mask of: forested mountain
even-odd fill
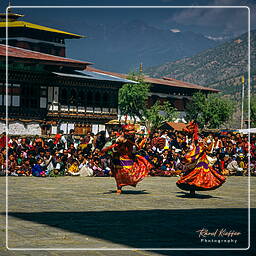
[[[200,53],[188,58],[184,58],[158,66],[153,67],[145,70],[145,74],[155,77],[161,77],[165,76],[201,85],[218,89],[228,96],[239,99],[241,94],[241,76],[244,75],[247,77],[248,67],[248,34],[246,33],[232,40],[210,49],[203,51]],[[256,30],[250,32],[251,68],[251,74],[253,78],[251,82],[251,90],[255,93],[256,89],[255,84],[256,54]]]
[[[68,51],[72,51],[72,58],[83,58],[96,64],[98,68],[116,72],[127,73],[134,71],[139,68],[141,62],[145,68],[186,57],[191,56],[221,43],[214,40],[212,40],[201,34],[188,31],[178,31],[158,28],[150,25],[140,20],[134,20],[128,23],[124,22],[116,25],[100,24],[85,24],[81,33],[87,36],[85,39],[70,42],[68,46]]]

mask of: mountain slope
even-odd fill
[[[158,28],[149,25],[139,20],[133,20],[135,21],[115,25],[101,24],[84,24],[83,31],[80,33],[89,36],[83,40],[73,41],[68,47],[72,53],[72,57],[82,58],[97,64],[97,67],[111,71],[126,73],[138,68],[141,62],[145,68],[155,65],[159,65],[165,62],[179,59],[187,56],[191,56],[201,51],[220,44],[219,43],[202,35],[191,32],[182,32],[175,33],[171,31]]]
[[[236,96],[239,96],[241,89],[241,75],[246,75],[248,71],[248,37],[247,33],[237,38],[213,48],[209,49],[189,58],[185,58],[154,67],[145,70],[146,74],[156,77],[160,77],[165,76],[201,85],[219,89],[225,94],[228,95],[232,94]],[[251,31],[251,38],[250,42],[251,46],[251,73],[255,75],[256,53],[256,30]],[[252,84],[252,88],[255,92],[255,88]]]

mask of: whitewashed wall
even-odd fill
[[[51,131],[52,134],[57,134],[57,126],[55,125],[53,125]]]
[[[5,131],[6,127],[4,122],[0,122],[0,134],[4,132],[7,132]]]
[[[105,125],[101,124],[92,124],[92,133],[96,134],[101,131],[105,131],[106,129]]]
[[[60,128],[60,130],[63,130],[64,134],[69,134],[69,131],[72,129],[74,129],[75,125],[74,123],[61,123]]]
[[[25,125],[21,122],[17,122],[19,121],[15,122],[9,123],[9,127],[8,132],[9,134],[18,135],[41,135],[41,129],[39,124],[37,123],[33,123],[25,124]],[[0,133],[5,132],[5,123],[0,122]]]

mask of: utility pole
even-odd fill
[[[242,87],[242,95],[241,110],[241,121],[240,128],[243,129],[244,117],[243,119],[244,115],[244,86],[245,80],[244,76],[241,77]]]

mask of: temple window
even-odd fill
[[[20,105],[20,84],[9,84],[8,87],[8,106],[19,107]],[[6,85],[3,83],[1,83],[0,86],[0,105],[6,105]]]
[[[40,95],[39,94],[39,90],[32,84],[26,84],[21,86],[21,106],[27,108],[38,108],[39,104],[39,99]]]
[[[15,107],[19,107],[20,105],[20,84],[12,84],[11,96],[12,98],[12,103],[11,105]]]
[[[41,86],[40,91],[40,96],[42,97],[46,97],[47,95],[47,87],[45,86]]]
[[[40,108],[46,108],[47,106],[47,87],[45,86],[41,86],[40,89]]]
[[[3,98],[5,93],[4,87],[4,84],[2,83],[0,83],[0,106],[4,105],[3,104],[3,100],[4,102]]]

